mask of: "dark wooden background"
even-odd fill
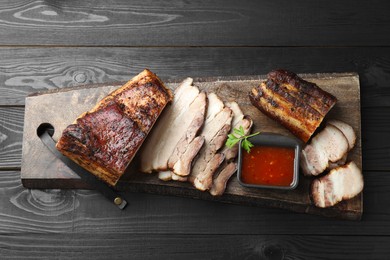
[[[90,258],[97,259],[144,258],[173,259],[194,258],[244,259],[388,259],[390,251],[390,11],[388,1],[248,1],[184,1],[124,1],[31,1],[9,0],[0,2],[0,259],[37,259]],[[36,91],[86,84],[127,80],[145,67],[149,68],[165,79],[171,78],[265,74],[272,69],[281,67],[301,73],[357,71],[360,75],[362,120],[363,170],[365,179],[363,220],[359,222],[349,222],[273,209],[233,205],[182,198],[135,193],[125,194],[130,203],[126,211],[119,211],[96,192],[84,190],[29,190],[22,187],[20,179],[21,152],[25,96]]]

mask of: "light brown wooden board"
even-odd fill
[[[21,177],[23,185],[28,188],[89,188],[72,172],[49,152],[41,142],[35,131],[41,123],[51,123],[55,129],[53,138],[57,140],[65,127],[74,121],[81,113],[90,109],[102,98],[121,85],[121,83],[92,85],[34,94],[26,98]],[[169,195],[174,195],[232,203],[267,206],[288,209],[294,211],[353,220],[360,220],[363,210],[363,199],[361,194],[350,200],[342,202],[331,208],[321,209],[314,206],[311,201],[309,193],[311,178],[303,177],[301,173],[298,188],[291,191],[271,190],[267,189],[261,190],[242,187],[237,181],[235,174],[230,180],[225,194],[220,197],[213,197],[209,193],[196,190],[190,184],[172,181],[166,182],[159,180],[156,174],[143,174],[136,171],[137,160],[135,160],[121,179],[116,188],[120,190],[138,191]],[[349,159],[355,161],[360,168],[362,167],[361,141],[360,91],[358,74],[354,73],[336,73],[334,74],[314,74],[300,75],[305,79],[316,83],[322,88],[336,96],[338,100],[336,105],[327,116],[326,119],[339,119],[351,124],[356,131],[358,138],[356,146],[349,154]],[[254,131],[272,132],[290,136],[289,132],[276,122],[265,116],[250,103],[248,96],[249,90],[264,80],[265,76],[244,76],[240,77],[197,78],[194,84],[208,92],[214,92],[225,101],[237,101],[245,114],[251,116],[254,121]],[[170,88],[174,89],[178,83],[166,81]]]

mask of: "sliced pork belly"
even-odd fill
[[[214,174],[217,170],[224,160],[224,155],[220,153],[217,153],[207,162],[206,167],[202,172],[198,174],[194,181],[194,186],[199,190],[204,191],[208,190],[212,187],[213,181],[213,176]]]
[[[311,193],[313,201],[316,206],[321,208],[330,207],[338,203],[343,200],[351,199],[360,193],[363,189],[364,184],[362,175],[361,171],[354,162],[350,162],[343,166],[338,167],[332,170],[326,175],[317,179],[313,180],[311,189]]]
[[[322,148],[326,151],[329,161],[335,162],[341,159],[345,155],[348,150],[349,144],[348,146],[348,141],[343,133],[337,128],[331,125],[327,125],[321,132],[318,136],[318,138],[314,138],[311,143],[317,147]]]
[[[351,150],[354,146],[356,142],[356,134],[354,130],[351,126],[344,122],[339,120],[329,120],[327,123],[332,125],[336,127],[341,131],[342,131],[346,138],[347,138],[349,146],[349,149],[347,150]]]
[[[174,158],[172,161],[170,158],[169,164],[168,162],[169,167],[175,175],[184,177],[189,175],[191,171],[191,164],[193,160],[200,150],[204,143],[204,137],[200,136],[195,138],[190,142],[180,142],[178,150],[179,154],[178,155],[174,153],[172,158]]]
[[[224,160],[224,154],[218,153],[217,152],[225,143],[228,134],[231,128],[231,124],[232,114],[230,108],[225,108],[221,113],[217,115],[216,120],[211,121],[211,124],[214,128],[209,129],[211,133],[213,129],[218,131],[210,141],[211,142],[205,144],[205,149],[201,151],[199,157],[195,163],[192,172],[191,176],[196,176],[193,183],[196,188],[203,191],[208,189],[212,186],[213,175],[218,168]],[[221,120],[222,117],[226,120]]]
[[[224,192],[226,188],[227,183],[233,174],[236,172],[237,168],[237,163],[233,162],[230,162],[224,167],[218,175],[213,181],[213,184],[210,190],[210,194],[214,196],[221,196]]]
[[[219,196],[223,194],[226,188],[227,183],[231,177],[236,171],[238,165],[234,161],[238,153],[239,144],[237,144],[231,148],[225,146],[220,153],[224,154],[225,158],[225,161],[214,175],[213,182],[212,186],[210,190],[210,194],[214,196]],[[249,134],[253,123],[252,119],[247,116],[245,116],[236,102],[230,102],[225,105],[233,110],[233,121],[232,123],[233,127],[229,133],[233,133],[233,128],[237,128],[243,127],[245,134]]]
[[[205,124],[200,135],[204,137],[204,144],[200,151],[189,176],[189,181],[193,183],[195,187],[201,190],[205,190],[211,188],[213,174],[225,157],[221,155],[216,156],[217,152],[224,144],[228,134],[231,128],[231,124],[233,115],[231,109],[224,106],[223,102],[214,93],[208,94],[208,108],[206,116]]]
[[[165,112],[157,123],[150,136],[144,145],[141,152],[141,171],[148,173],[155,171],[167,171],[169,167],[168,163],[172,155],[171,163],[174,165],[179,159],[187,161],[191,159],[187,156],[192,155],[184,149],[180,150],[179,147],[185,144],[189,145],[194,141],[198,131],[203,125],[207,102],[205,93],[200,92],[198,88],[192,85],[192,79],[188,78],[181,83],[174,92],[174,97],[172,105]],[[169,174],[165,173],[160,175],[167,179]],[[199,138],[195,141],[199,144]],[[173,156],[174,151],[178,152]],[[192,147],[197,145],[190,145]]]
[[[244,130],[245,135],[249,134],[252,126],[253,124],[253,120],[249,117],[244,115],[241,109],[237,103],[235,102],[228,102],[227,101],[226,106],[233,110],[233,116],[232,127],[230,133],[230,134],[234,134],[233,129],[235,128],[239,129],[242,126]],[[221,152],[225,155],[225,160],[229,161],[236,158],[236,157],[238,153],[238,144],[237,144],[231,148],[226,147],[225,145]]]
[[[312,139],[310,143],[303,149],[300,162],[303,171],[305,175],[317,175],[323,172],[328,166],[330,162],[336,162],[343,158],[347,152],[349,147],[348,142],[346,138],[342,132],[337,128],[332,125],[326,125],[326,127]]]
[[[207,102],[206,93],[202,92],[198,96],[190,108],[190,111],[192,107],[194,112],[189,115],[193,118],[191,123],[179,142],[177,144],[173,152],[168,161],[168,168],[172,170],[176,175],[183,176],[189,176],[191,168],[191,164],[194,158],[198,153],[204,142],[204,137],[198,135],[200,130],[203,125],[205,118],[206,108]]]

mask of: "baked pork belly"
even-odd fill
[[[337,100],[334,96],[320,88],[315,84],[304,80],[295,74],[285,70],[276,70],[271,72],[267,76],[267,80],[253,89],[249,95],[252,104],[265,114],[282,124],[296,136],[306,143],[310,138],[321,123],[326,115],[335,104]]]
[[[172,105],[166,109],[142,148],[141,155],[141,171],[148,173],[155,171],[163,172],[159,175],[162,180],[170,180],[173,172],[177,173],[180,177],[189,175],[192,162],[194,158],[204,143],[204,138],[197,135],[204,123],[207,104],[207,97],[204,92],[200,92],[198,88],[192,85],[193,81],[191,78],[187,78],[176,88]]]
[[[237,163],[233,162],[230,162],[224,167],[222,169],[216,177],[214,178],[212,186],[210,190],[210,194],[214,196],[221,196],[225,191],[227,184],[227,183],[231,177],[237,170]]]
[[[332,170],[326,175],[317,179],[313,180],[311,189],[311,193],[314,204],[318,207],[324,208],[333,206],[343,200],[351,199],[360,193],[363,189],[364,184],[361,170],[357,166],[354,162],[350,162],[345,165],[338,167]]]
[[[342,131],[344,135],[347,139],[348,143],[348,150],[351,150],[354,146],[356,142],[356,138],[357,138],[356,134],[353,128],[348,124],[342,121],[331,119],[333,120],[329,120],[327,123],[332,125],[336,127],[341,131]]]
[[[309,176],[312,175],[317,175],[326,170],[330,170],[343,165],[346,163],[348,157],[348,153],[354,146],[356,142],[356,134],[352,127],[346,123],[338,120],[329,120],[326,126],[322,131],[312,138],[309,144],[306,145],[302,151],[300,163],[304,174]]]
[[[310,143],[306,145],[302,152],[300,160],[301,167],[304,174],[308,176],[312,175],[316,176],[325,171],[325,169],[329,166],[329,162],[336,162],[343,158],[347,153],[349,147],[348,142],[346,138],[342,132],[337,128],[332,125],[327,125],[324,129],[315,136],[313,138]]]
[[[228,182],[232,175],[236,172],[237,168],[237,164],[235,161],[238,153],[239,145],[238,143],[231,148],[224,146],[220,153],[224,154],[225,160],[214,175],[212,186],[210,190],[210,194],[214,196],[219,196],[223,194],[226,188]],[[249,134],[251,130],[253,123],[252,119],[247,116],[245,116],[236,102],[229,102],[225,104],[233,111],[233,121],[232,123],[233,127],[230,132],[230,134],[234,134],[233,129],[243,127],[245,135]]]
[[[98,103],[94,108],[78,117],[75,122],[67,127],[58,141],[56,145],[57,149],[66,156],[96,176],[110,185],[114,186],[127,168],[166,105],[172,100],[172,93],[155,74],[148,70],[145,70],[118,89],[112,92]]]
[[[229,108],[224,106],[223,102],[214,93],[208,94],[209,106],[207,112],[205,124],[200,135],[204,137],[204,145],[201,149],[195,162],[188,180],[193,183],[196,188],[203,191],[211,188],[213,177],[213,175],[224,160],[224,155],[218,152],[224,145],[228,134],[231,128],[231,124],[233,116],[232,110]]]

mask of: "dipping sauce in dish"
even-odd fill
[[[294,178],[294,169],[295,149],[291,147],[261,146],[254,146],[249,153],[245,152],[243,153],[241,174],[241,181],[247,184],[280,186],[285,187],[289,187],[293,184]]]

